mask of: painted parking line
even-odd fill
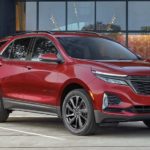
[[[48,138],[56,140],[64,141],[66,139],[62,138],[53,136],[50,136],[42,134],[31,132],[30,132],[19,130],[14,129],[10,128],[0,127],[0,129],[10,131],[21,133],[28,134],[28,135],[32,135],[41,137]]]

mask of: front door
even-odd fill
[[[27,86],[28,84],[25,95],[25,99],[38,103],[46,104],[51,105],[56,105],[56,102],[58,90],[57,90],[59,85],[57,84],[58,76],[57,72],[60,68],[61,65],[56,63],[49,62],[45,62],[41,60],[40,60],[39,56],[43,54],[54,53],[58,55],[59,55],[57,50],[53,43],[50,39],[43,37],[37,37],[35,40],[34,46],[32,51],[30,61],[27,62],[28,73],[26,74]]]

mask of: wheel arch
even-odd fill
[[[90,91],[89,93],[90,89],[86,84],[79,80],[75,80],[77,81],[69,81],[64,85],[66,86],[63,86],[61,91],[59,95],[60,95],[58,102],[58,106],[60,106],[60,112],[61,114],[61,110],[64,99],[69,92],[76,89],[83,89],[88,93],[92,100],[92,97],[90,95]]]

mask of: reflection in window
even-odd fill
[[[11,54],[11,50],[14,43],[12,42],[5,50],[2,54],[2,57],[5,58],[10,58]]]
[[[3,41],[1,42],[0,43],[0,47],[4,45],[7,41]]]
[[[42,30],[65,30],[66,26],[65,28],[65,2],[39,2],[39,29]]]
[[[125,30],[125,25],[126,25],[125,21],[126,11],[125,12],[126,8],[126,3],[124,2],[114,2],[108,1],[110,2],[97,2],[97,16],[96,20],[97,20],[96,26],[97,30],[112,31],[116,31]]]
[[[52,53],[57,55],[58,52],[56,48],[52,42],[53,41],[51,41],[48,39],[42,38],[38,38],[36,41],[36,43],[34,47],[34,52],[32,56],[32,61],[40,61],[40,57],[38,57],[44,54],[47,54]]]
[[[121,45],[117,43],[112,41],[113,40],[108,40],[103,38],[89,37],[60,37],[59,40],[63,46],[67,53],[69,55],[74,58],[84,59],[97,60],[137,60],[137,57],[127,49]]]
[[[119,32],[117,33],[99,33],[99,35],[103,36],[118,42],[119,43],[125,46],[126,46],[126,34],[124,33]]]
[[[137,30],[150,31],[150,2],[145,2],[141,1],[143,2],[129,2],[129,30]]]
[[[27,38],[23,39],[19,39],[9,45],[4,52],[3,51],[2,57],[7,58],[22,60],[26,60],[26,58],[28,51],[29,45],[31,41],[31,38]]]
[[[94,30],[94,2],[68,2],[68,30]]]
[[[19,31],[32,30],[36,30],[36,20],[37,16],[36,12],[37,6],[36,2],[17,2],[16,5],[16,30]]]
[[[143,33],[139,34],[141,33],[136,34],[132,33],[134,34],[129,34],[128,39],[129,43],[128,44],[130,49],[134,51],[138,54],[142,56],[144,58],[150,58],[150,35],[148,34],[141,34]]]

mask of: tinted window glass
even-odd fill
[[[65,18],[66,20],[65,13],[65,2],[39,2],[39,29],[42,30],[64,30],[66,29],[66,25]]]
[[[2,41],[4,42],[0,42],[0,47],[4,45],[7,41]]]
[[[3,58],[10,58],[12,46],[13,46],[13,43],[11,43],[5,50],[2,55]]]
[[[68,30],[94,30],[94,2],[91,1],[89,2],[73,1],[75,2],[68,2]]]
[[[35,30],[37,29],[36,26],[37,28],[36,22],[37,24],[37,2],[26,2],[16,1],[16,30],[19,31],[26,31],[24,30],[29,31]]]
[[[36,41],[33,52],[32,59],[34,61],[40,61],[39,56],[43,54],[53,53],[57,55],[58,52],[56,48],[52,42],[53,41],[48,40],[50,39],[42,38],[38,38]]]
[[[98,38],[76,37],[60,37],[59,40],[68,54],[70,56],[74,58],[84,59],[97,60],[133,60],[138,59],[136,55],[135,55],[127,49],[118,43],[115,42],[107,39],[102,38]]]
[[[136,2],[138,1],[134,2],[136,1],[131,2],[133,1],[129,2],[129,30],[135,30],[150,31],[150,20],[149,18],[150,14],[149,16],[150,12],[150,2],[146,1]]]
[[[116,31],[125,30],[126,23],[125,19],[126,13],[126,2],[120,2],[116,1],[118,2],[110,1],[105,1],[100,2],[97,2],[96,8],[97,6],[96,13],[97,13],[96,18],[97,22],[96,20],[96,26],[97,30],[112,31]]]
[[[8,58],[21,60],[25,60],[27,55],[29,46],[31,39],[32,38],[24,38],[26,39],[21,39],[17,40],[13,43],[8,46],[2,55],[4,56],[2,57]]]

